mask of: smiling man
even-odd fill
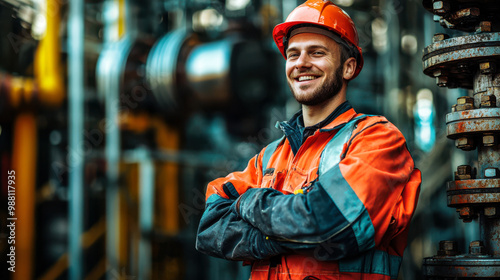
[[[284,133],[284,137],[270,144],[252,159],[244,171],[231,173],[208,184],[206,208],[200,222],[196,246],[198,250],[212,256],[233,260],[241,260],[252,265],[251,279],[396,279],[407,240],[408,226],[416,206],[421,180],[420,171],[416,169],[401,132],[384,117],[363,115],[355,112],[346,99],[348,82],[356,77],[362,69],[363,59],[354,23],[344,11],[330,2],[322,0],[309,0],[292,11],[285,22],[275,27],[273,34],[275,42],[286,60],[286,75],[290,89],[302,108],[291,120],[280,123],[279,127]]]

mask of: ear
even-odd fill
[[[348,80],[352,79],[352,78],[354,75],[356,69],[357,63],[355,58],[351,57],[344,62],[343,69],[343,79]]]

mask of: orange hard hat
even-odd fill
[[[303,4],[294,9],[289,15],[284,23],[278,24],[273,31],[273,38],[281,53],[286,58],[285,54],[289,33],[292,28],[298,25],[312,25],[328,29],[339,36],[353,51],[359,53],[354,55],[357,60],[357,67],[352,79],[358,75],[363,66],[363,60],[362,51],[359,45],[358,35],[354,23],[348,14],[343,10],[328,0],[308,0]]]

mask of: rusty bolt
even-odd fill
[[[497,136],[493,134],[485,134],[483,137],[483,145],[489,147],[497,145]]]
[[[442,87],[446,87],[448,84],[448,77],[446,76],[438,76],[440,77],[436,77],[436,80],[437,86]]]
[[[452,256],[457,255],[459,254],[457,242],[456,241],[444,240],[442,241],[440,241],[439,244],[438,256]]]
[[[481,98],[481,107],[483,108],[487,108],[496,107],[496,96],[494,95],[482,95]]]
[[[476,29],[476,32],[491,32],[491,22],[489,21],[481,21],[479,25]]]
[[[434,1],[433,4],[433,9],[435,14],[439,15],[443,15],[447,13],[450,9],[450,7],[449,2],[445,1]]]
[[[457,212],[459,212],[459,216],[463,221],[463,222],[467,223],[471,222],[476,215],[475,211],[469,207],[464,207],[460,208],[457,208]]]
[[[459,175],[471,175],[472,173],[472,167],[469,165],[461,165],[457,167],[457,171]]]
[[[440,69],[438,69],[434,71],[433,74],[434,77],[438,77],[442,75],[442,70]]]
[[[474,179],[475,175],[475,169],[474,169],[469,165],[461,165],[457,167],[457,171],[455,173],[455,180],[463,180]]]
[[[472,241],[469,246],[469,253],[472,254],[477,255],[481,255],[486,254],[486,252],[482,241],[476,240],[478,241]]]
[[[485,207],[484,210],[484,215],[488,217],[495,217],[497,214],[497,208],[495,207]]]
[[[458,138],[455,143],[457,148],[458,148],[464,151],[470,151],[475,149],[475,144],[473,138],[467,137],[460,137],[462,138]],[[458,111],[458,108],[457,109]]]
[[[469,103],[473,104],[474,100],[473,97],[466,96],[462,96],[457,99],[457,104],[465,104]]]
[[[453,105],[452,106],[451,111],[453,112],[457,112],[456,111],[457,104]]]
[[[462,96],[457,99],[457,102],[456,111],[461,111],[474,109],[474,98],[472,97],[466,96]]]
[[[438,42],[449,38],[451,37],[447,34],[443,33],[438,33],[434,35],[432,41],[434,42],[432,43]]]
[[[495,66],[494,63],[490,62],[482,62],[484,63],[480,63],[480,73],[484,75],[492,74],[494,71]]]
[[[500,172],[498,168],[490,167],[485,169],[484,174],[485,178],[496,178],[500,177]]]
[[[474,108],[473,104],[467,103],[465,104],[457,104],[456,109],[455,107],[456,111],[462,111],[474,109]]]

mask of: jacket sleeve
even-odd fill
[[[206,209],[201,219],[198,231],[196,243],[196,249],[201,252],[216,257],[231,260],[240,260],[249,261],[253,260],[266,259],[286,252],[286,250],[275,241],[267,238],[262,232],[237,216],[230,209],[235,200],[225,199],[215,194],[210,196],[206,204]]]
[[[266,259],[286,252],[285,248],[281,247],[278,242],[267,238],[261,231],[240,218],[232,210],[234,201],[243,193],[249,189],[257,187],[260,183],[262,176],[260,158],[262,152],[250,160],[246,169],[241,172],[234,172],[223,178],[217,179],[208,184],[205,210],[200,221],[198,231],[196,243],[196,249],[201,252],[212,256],[232,260],[245,260],[249,261],[253,260]]]
[[[341,161],[319,177],[304,194],[286,195],[273,189],[250,189],[239,198],[234,211],[243,219],[259,229],[265,234],[281,241],[280,245],[289,249],[303,250],[324,247],[328,249],[328,259],[339,259],[349,255],[354,255],[378,246],[384,246],[391,238],[407,228],[416,205],[420,181],[420,172],[414,168],[412,159],[407,149],[403,136],[392,124],[385,122],[362,127],[355,131],[346,155]],[[408,184],[412,189],[408,191],[403,191]]]

